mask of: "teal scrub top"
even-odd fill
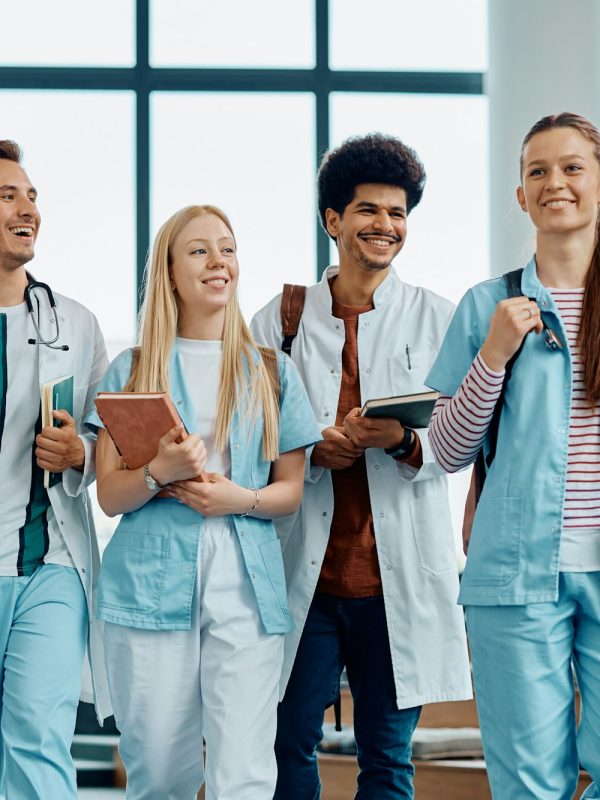
[[[556,332],[564,346],[562,350],[549,350],[543,334],[529,334],[509,380],[501,413],[496,456],[488,473],[475,515],[465,570],[461,582],[459,602],[465,605],[514,605],[558,600],[559,555],[567,466],[567,456],[572,387],[572,362],[565,329],[550,292],[539,282],[534,257],[523,270],[521,286],[523,294],[536,300],[547,324]],[[490,320],[498,302],[507,297],[504,279],[500,277],[483,282],[469,290],[459,304],[438,355],[425,381],[428,386],[448,396],[454,396],[488,334]]]
[[[190,630],[192,604],[199,542],[204,518],[201,514],[173,499],[154,498],[136,511],[124,514],[104,553],[99,582],[97,614],[101,620],[136,628],[160,630]],[[252,584],[264,630],[271,634],[287,633],[292,627],[288,609],[283,561],[280,544],[271,520],[232,515],[231,520],[237,534],[246,568]],[[303,385],[293,362],[282,353],[277,353],[280,384],[280,418],[279,453],[313,445],[322,438]],[[242,486],[259,489],[267,486],[271,464],[262,458],[262,416],[252,420],[236,413],[233,418],[230,437],[231,479]],[[175,344],[169,366],[171,396],[187,430],[194,431],[196,427],[196,413],[186,386],[179,356]],[[131,366],[131,350],[126,350],[115,359],[98,387],[98,391],[121,391],[129,379]],[[104,426],[94,409],[85,416],[85,423],[94,432]]]

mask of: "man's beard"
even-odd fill
[[[364,269],[368,271],[377,272],[388,269],[391,265],[393,259],[397,254],[397,250],[392,254],[388,260],[383,261],[371,259],[365,254],[357,243],[353,240],[347,240],[340,236],[340,242],[344,248],[351,256],[355,262]]]
[[[19,255],[14,253],[8,254],[0,255],[0,272],[10,274],[17,271],[23,266],[28,263],[34,258],[34,254],[26,255]]]

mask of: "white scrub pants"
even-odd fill
[[[600,798],[600,613],[600,572],[559,574],[559,601],[515,606],[468,606],[467,623],[472,658],[477,704],[487,768],[494,800],[571,800],[576,788],[580,761],[595,782],[584,793],[584,798]],[[576,671],[582,704],[581,722],[576,730],[572,665]]]
[[[77,572],[74,568],[50,564],[40,566],[30,577],[0,577],[0,797],[3,793],[8,800],[75,800],[77,796],[75,770],[70,753],[80,692],[82,668],[88,633],[88,618],[85,594]]]
[[[251,584],[244,565],[236,534],[226,518],[206,519],[202,532],[190,631],[149,631],[111,624],[105,626],[106,661],[116,722],[121,732],[120,751],[127,773],[127,800],[195,800],[202,783],[206,782],[206,800],[272,800],[276,782],[276,763],[274,753],[278,691],[282,662],[283,636],[264,634]],[[206,763],[203,769],[202,738],[206,744]]]

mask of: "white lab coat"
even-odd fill
[[[423,453],[423,465],[419,470],[397,463],[381,449],[366,450],[367,472],[391,649],[398,708],[407,708],[426,703],[467,699],[472,696],[463,613],[456,603],[458,592],[457,564],[444,474],[436,464],[424,429],[419,432]],[[361,402],[373,398],[426,391],[423,381],[436,355],[453,311],[451,303],[427,290],[403,283],[393,269],[374,294],[374,309],[359,316],[358,349]],[[283,696],[319,576],[328,541],[333,507],[333,493],[330,471],[310,465],[308,452],[303,504],[296,516],[276,521],[283,548],[291,614],[296,628],[287,635],[281,689]],[[328,279],[337,273],[337,267],[329,267],[319,284],[309,287],[302,319],[291,353],[305,383],[316,417],[324,428],[335,424],[341,379],[342,353],[345,336],[343,321],[332,316]],[[281,347],[280,295],[255,315],[250,328],[259,344]]]
[[[96,621],[93,601],[100,564],[100,559],[90,501],[87,492],[87,486],[95,480],[95,436],[80,427],[84,411],[94,400],[96,386],[106,370],[108,362],[103,338],[95,316],[86,308],[72,299],[54,293],[61,337],[55,345],[67,344],[69,348],[66,352],[37,344],[40,386],[49,381],[68,375],[74,376],[74,404],[73,413],[85,450],[85,468],[83,472],[73,469],[64,472],[62,482],[49,489],[49,497],[59,527],[82,582],[86,594],[89,619],[89,631],[87,655],[84,663],[81,700],[94,703],[99,721],[112,714],[104,664],[102,623]],[[44,292],[37,290],[36,295],[40,303],[40,327],[44,338],[53,337],[56,328],[49,323],[52,313]],[[32,338],[37,336],[30,320],[29,331]]]

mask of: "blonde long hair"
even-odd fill
[[[142,392],[169,391],[169,359],[177,335],[179,314],[178,303],[172,288],[169,270],[172,263],[172,247],[177,237],[188,222],[197,216],[214,215],[224,223],[235,239],[230,221],[223,211],[213,205],[194,205],[183,208],[174,214],[162,225],[155,239],[151,257],[147,262],[144,283],[144,301],[140,312],[138,337],[139,355],[125,390]],[[237,296],[233,296],[225,308],[222,356],[215,431],[215,446],[222,452],[228,444],[232,419],[235,410],[239,407],[245,417],[255,420],[260,410],[263,417],[262,455],[264,460],[273,461],[278,457],[279,425],[279,399],[272,379],[240,310]],[[241,406],[244,398],[245,408]]]

